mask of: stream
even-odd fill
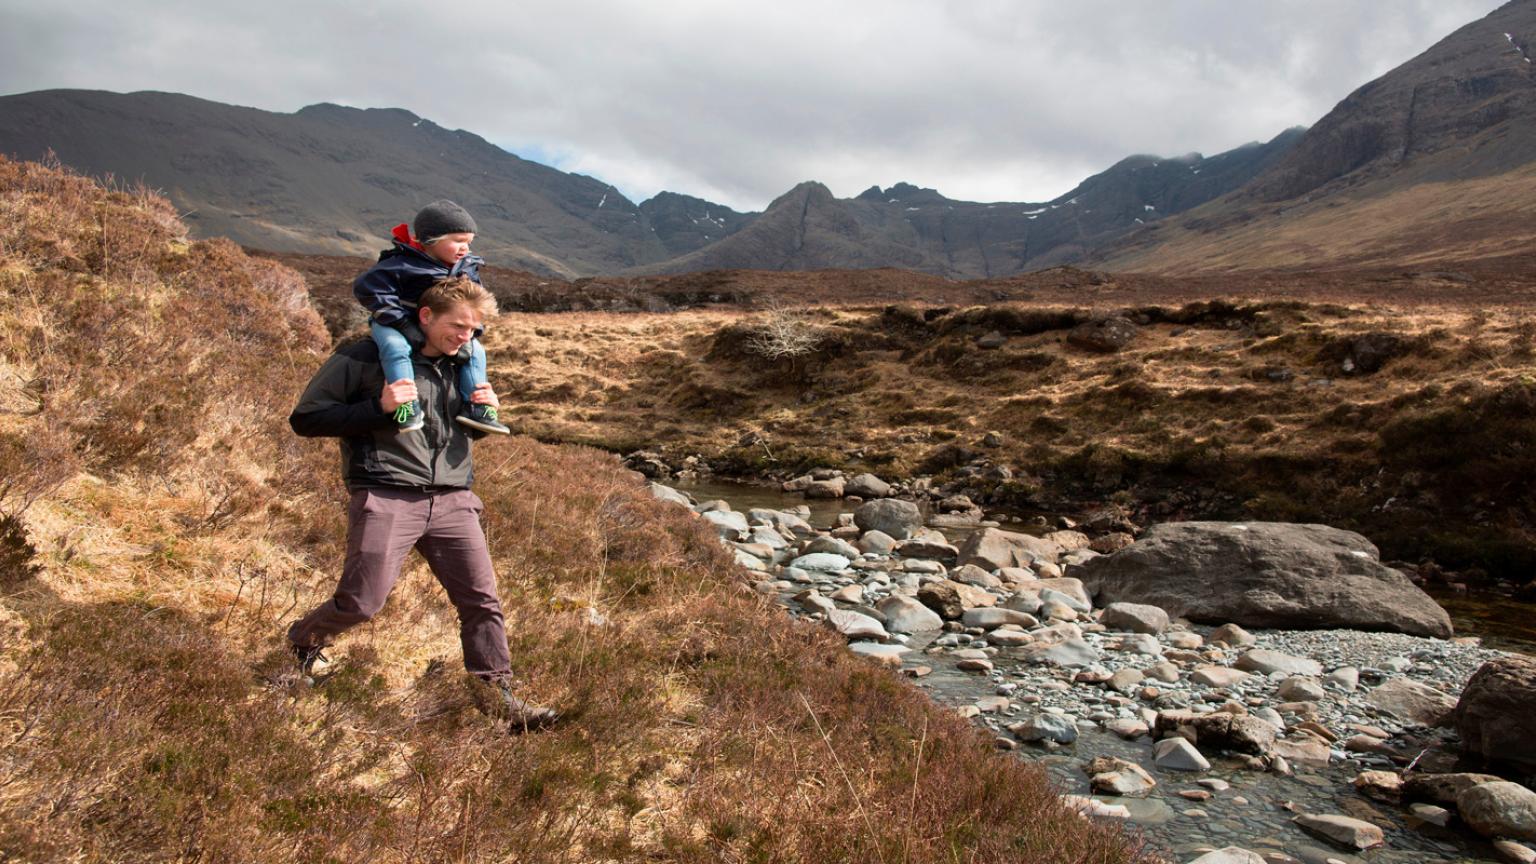
[[[941,704],[967,710],[982,699],[1007,692],[1012,702],[1000,713],[981,713],[972,721],[997,734],[1000,746],[1045,767],[1063,793],[1089,796],[1089,778],[1082,765],[1097,756],[1114,756],[1144,765],[1159,783],[1145,798],[1094,796],[1105,803],[1123,805],[1130,811],[1130,827],[1174,861],[1186,861],[1207,850],[1233,844],[1276,856],[1275,861],[1411,864],[1500,860],[1490,845],[1468,831],[1435,826],[1400,807],[1361,796],[1350,783],[1362,768],[1392,768],[1386,757],[1336,753],[1328,765],[1295,764],[1293,777],[1243,768],[1240,759],[1210,756],[1211,770],[1189,775],[1153,768],[1146,739],[1128,740],[1083,724],[1075,744],[1043,746],[1012,741],[1005,727],[1042,710],[1080,711],[1101,702],[1104,710],[1113,708],[1113,693],[1093,688],[1062,686],[1059,673],[1001,662],[991,677],[960,670],[948,651],[924,651],[942,632],[913,633],[901,665],[906,673],[925,670],[913,683]],[[1486,648],[1536,654],[1536,628],[1529,608],[1504,598],[1444,591],[1433,595],[1450,613],[1458,635],[1481,637]],[[825,530],[854,505],[842,500],[811,500],[771,487],[712,479],[676,485],[699,501],[723,499],[735,510],[809,508],[811,525]],[[1290,822],[1296,812],[1342,813],[1376,823],[1386,830],[1387,844],[1365,852],[1347,853],[1303,833]],[[1392,634],[1361,634],[1361,659],[1385,663],[1416,651],[1424,668],[1447,665],[1434,651],[1448,642]],[[1258,631],[1259,645],[1294,649],[1293,631]],[[1000,519],[1007,530],[1032,532],[1021,514]],[[975,528],[942,528],[952,543],[958,544]],[[799,614],[799,605],[783,594],[779,599],[792,614]],[[1447,679],[1464,678],[1475,665],[1464,665]],[[1205,636],[1212,627],[1196,626],[1190,629]]]

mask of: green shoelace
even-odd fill
[[[394,412],[394,419],[399,424],[404,424],[409,421],[413,413],[413,403],[404,403],[397,407]]]

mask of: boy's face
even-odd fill
[[[442,236],[432,243],[424,246],[427,253],[440,262],[451,267],[469,253],[469,247],[475,236],[473,233],[455,233]]]

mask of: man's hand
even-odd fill
[[[415,401],[417,397],[417,389],[413,379],[401,379],[385,385],[380,396],[381,407],[387,413],[393,413],[400,405]]]
[[[499,407],[499,401],[490,383],[486,382],[477,386],[470,396],[470,402],[477,404],[488,405],[492,407]]]

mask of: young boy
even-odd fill
[[[354,281],[354,295],[371,312],[370,329],[388,382],[414,378],[411,360],[412,341],[422,342],[415,320],[418,301],[422,294],[440,279],[464,276],[479,284],[479,268],[484,260],[468,251],[478,227],[471,216],[458,204],[445,199],[432,202],[417,213],[409,230],[404,222],[393,229],[394,247],[381,252],[378,262]],[[459,367],[458,384],[465,408],[453,419],[462,425],[488,432],[508,434],[510,429],[499,423],[494,406],[470,403],[467,396],[487,380],[485,353],[476,332],[468,360]],[[423,428],[422,412],[416,402],[402,404],[394,414],[401,433]]]

